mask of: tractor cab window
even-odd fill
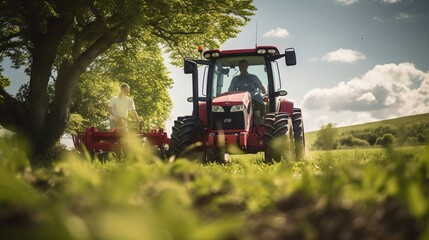
[[[217,59],[214,67],[213,78],[212,97],[216,97],[228,91],[248,91],[252,94],[264,94],[268,88],[268,80],[264,57],[262,56],[250,56],[242,57],[236,56],[238,57],[226,57]]]
[[[272,67],[273,71],[273,78],[274,90],[277,91],[282,87],[281,84],[280,72],[279,65],[277,61],[273,61],[275,62],[271,62]]]

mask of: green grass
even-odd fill
[[[429,204],[427,200],[429,192],[429,147],[412,147],[389,149],[318,151],[308,152],[305,160],[298,162],[282,162],[270,165],[263,164],[263,154],[231,156],[231,163],[227,165],[203,165],[180,158],[168,163],[160,161],[147,150],[134,143],[129,145],[125,159],[121,161],[113,160],[101,163],[76,153],[69,153],[51,167],[31,169],[27,159],[7,143],[0,143],[0,221],[1,237],[7,239],[250,239],[374,239],[427,239],[429,235]]]
[[[411,123],[416,124],[425,123],[429,122],[429,113],[424,114],[415,115],[391,119],[368,123],[349,126],[341,127],[337,127],[338,135],[340,135],[344,132],[349,131],[356,130],[375,129],[379,127],[386,127],[399,128]],[[311,132],[305,133],[306,143],[307,146],[311,146],[316,139],[318,131],[313,131]]]

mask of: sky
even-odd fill
[[[256,41],[258,45],[276,45],[282,53],[289,46],[295,49],[297,57],[297,65],[288,67],[280,60],[282,85],[288,93],[288,97],[294,101],[295,105],[302,108],[305,128],[307,132],[317,130],[324,124],[335,123],[338,127],[392,118],[429,112],[429,1],[425,0],[267,0],[255,0],[254,3],[258,10],[251,20],[234,39],[230,39],[221,45],[220,49],[254,48]],[[191,88],[191,76],[182,74],[184,70],[167,65],[175,85],[170,92],[174,105],[171,118],[167,125],[168,130],[178,116],[191,114],[192,104],[186,102],[186,98],[192,95]]]
[[[305,128],[307,132],[317,130],[324,124],[335,123],[338,127],[416,114],[429,113],[429,1],[423,0],[254,0],[254,4],[258,9],[252,19],[236,37],[225,42],[220,48],[225,49],[253,48],[256,44],[277,46],[281,52],[290,47],[295,49],[297,57],[297,65],[288,67],[280,63],[281,69],[282,86],[288,93],[288,97],[294,101],[295,105],[302,108]],[[171,126],[177,117],[191,114],[192,104],[185,100],[192,95],[191,75],[185,75],[182,69],[169,65],[167,57],[165,61],[175,85],[170,91],[174,106],[171,113],[171,117],[167,124],[167,131],[171,134]],[[12,84],[6,89],[13,94],[27,77],[5,65],[4,75],[11,78]]]

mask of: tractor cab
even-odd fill
[[[199,149],[205,152],[205,161],[222,161],[222,157],[230,145],[234,145],[247,153],[254,153],[262,151],[268,151],[268,158],[278,160],[278,156],[273,155],[273,150],[269,145],[279,132],[284,135],[292,133],[293,115],[297,119],[296,128],[302,128],[301,110],[294,107],[294,103],[285,97],[287,92],[281,89],[282,85],[277,60],[285,57],[287,66],[296,65],[295,51],[291,48],[286,49],[284,54],[280,53],[275,46],[261,46],[251,49],[223,50],[207,50],[201,55],[206,59],[185,59],[184,64],[185,73],[192,74],[193,95],[191,99],[193,103],[193,112],[192,116],[179,117],[173,127],[170,147],[172,154],[178,156],[193,144],[199,142]],[[198,65],[206,65],[204,77],[201,81],[198,76]],[[204,87],[204,96],[199,96],[199,85]],[[303,137],[303,128],[299,134]],[[286,133],[282,132],[286,125]],[[281,127],[279,131],[274,130]]]
[[[207,98],[206,103],[209,108],[207,110],[207,121],[206,125],[210,125],[213,130],[223,130],[242,129],[250,132],[259,125],[263,125],[266,113],[273,112],[278,109],[279,97],[283,97],[287,101],[283,96],[286,95],[286,91],[277,91],[281,84],[279,73],[278,64],[276,60],[287,55],[286,60],[288,65],[296,65],[295,54],[294,49],[288,49],[284,55],[279,53],[278,48],[271,46],[262,46],[254,49],[226,50],[227,51],[215,50],[210,50],[203,53],[204,57],[210,61],[207,79]]]
[[[212,77],[212,86],[208,90],[212,100],[212,124],[218,125],[222,125],[222,119],[216,116],[218,112],[222,112],[224,108],[233,112],[241,112],[245,110],[253,116],[251,124],[263,124],[263,118],[265,115],[268,101],[267,92],[269,82],[264,60],[264,56],[235,56],[231,57],[219,58],[213,66]],[[234,106],[228,106],[228,97],[237,98],[241,98],[244,102]],[[228,123],[228,120],[223,124]],[[226,126],[224,129],[230,127]]]

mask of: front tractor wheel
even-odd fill
[[[205,159],[204,163],[214,163],[225,164],[229,162],[225,160],[225,152],[219,148],[215,147],[210,147],[206,149],[205,155]]]
[[[265,120],[264,130],[265,158],[265,163],[271,163],[274,161],[279,162],[282,158],[282,157],[286,160],[292,160],[294,157],[293,133],[293,128],[291,119],[287,113],[280,113],[270,113],[266,115]]]
[[[172,156],[189,158],[190,159],[194,159],[201,155],[197,150],[204,144],[205,140],[205,132],[203,124],[199,117],[192,116],[187,116],[183,117],[179,117],[174,123],[174,126],[172,127],[172,131],[170,147],[170,155]]]
[[[305,142],[304,127],[301,109],[299,108],[294,108],[292,119],[293,131],[294,135],[295,147],[295,154],[296,160],[302,160],[305,156]]]

